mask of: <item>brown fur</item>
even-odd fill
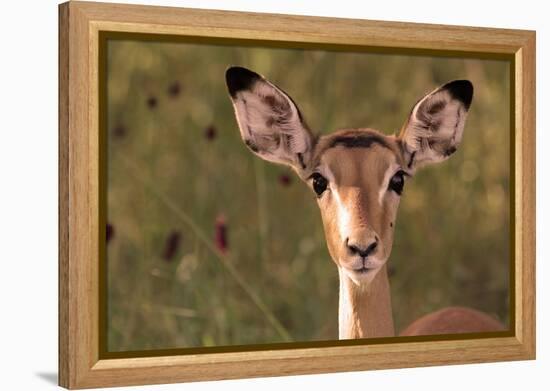
[[[488,315],[479,311],[463,307],[448,307],[426,315],[413,322],[400,333],[401,336],[428,335],[487,332],[504,330],[503,325]]]

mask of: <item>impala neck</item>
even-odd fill
[[[358,286],[339,268],[340,289],[339,304],[339,338],[343,339],[366,338],[395,336],[391,305],[390,288],[385,264],[379,271],[372,282],[366,287]]]

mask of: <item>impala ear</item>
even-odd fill
[[[426,164],[440,162],[445,160],[456,151],[461,141],[467,114],[473,98],[473,84],[467,80],[456,80],[443,85],[424,97],[414,106],[408,119],[398,137],[402,143],[408,168],[413,171]]]
[[[280,89],[256,73],[241,67],[231,67],[226,72],[226,83],[234,108],[242,139],[251,151],[262,158],[269,161],[288,165],[298,170],[305,169],[311,157],[315,139],[305,123],[298,108],[289,96]]]

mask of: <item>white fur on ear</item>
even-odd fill
[[[251,150],[264,159],[272,162],[290,165],[298,169],[303,169],[312,149],[313,139],[311,133],[303,121],[299,110],[292,100],[280,89],[259,75],[244,68],[235,67],[228,69],[226,75],[226,80],[233,104],[242,139]]]
[[[464,80],[458,80],[448,83],[422,98],[414,107],[408,120],[398,137],[403,143],[408,159],[408,168],[413,170],[425,164],[439,162],[445,160],[456,151],[462,139],[466,119],[473,95],[473,87],[470,81]]]

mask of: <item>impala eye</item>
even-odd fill
[[[404,184],[404,174],[406,174],[402,171],[398,171],[391,179],[388,186],[388,189],[394,191],[396,194],[401,195],[403,190]]]
[[[317,196],[321,196],[322,193],[327,189],[328,183],[327,179],[319,173],[315,173],[311,176],[312,180],[313,188]]]

